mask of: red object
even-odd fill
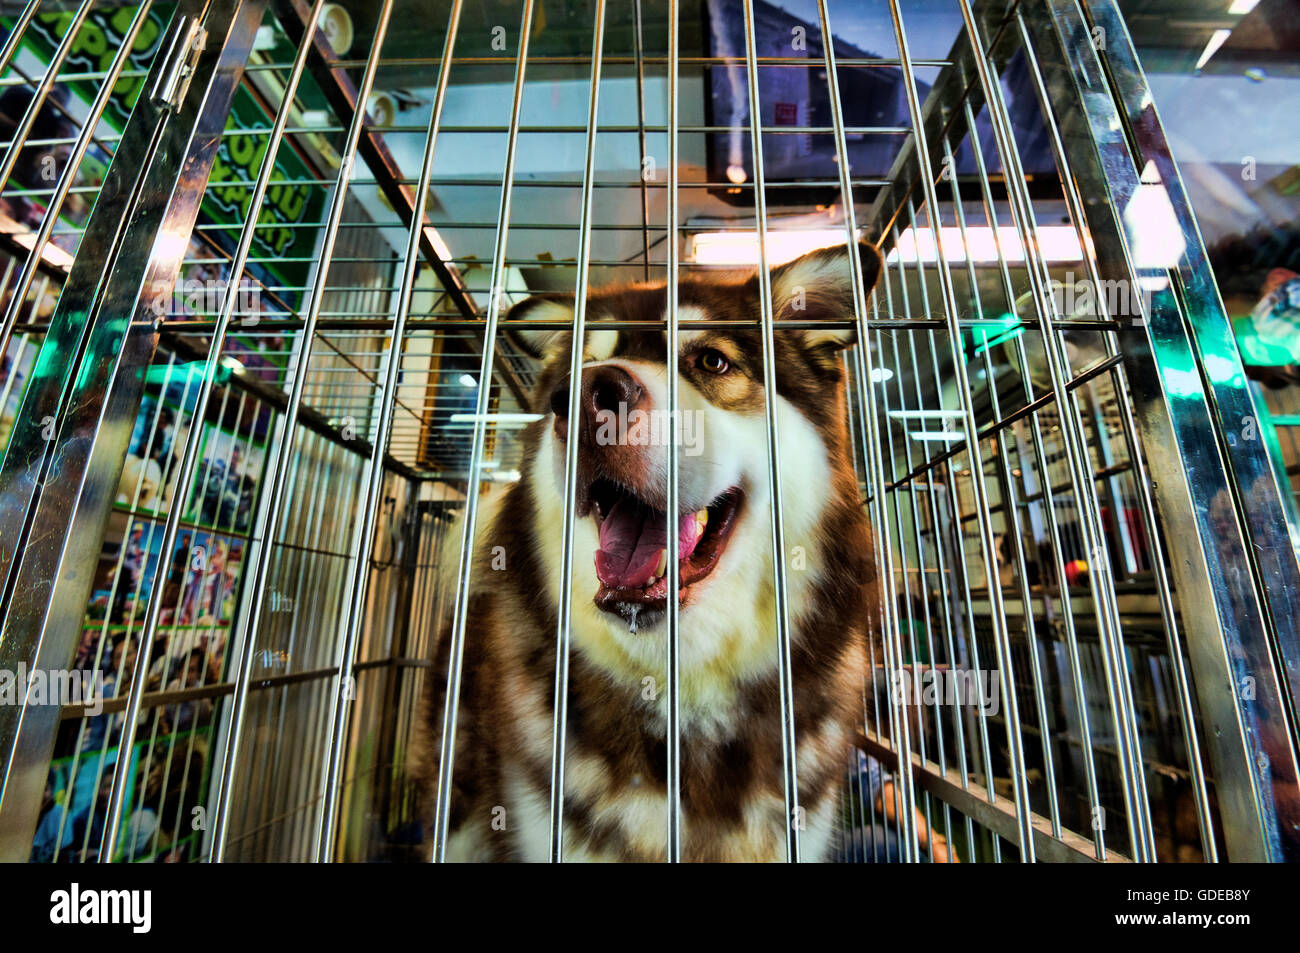
[[[1081,579],[1088,571],[1088,563],[1083,560],[1075,560],[1066,564],[1065,569],[1065,573],[1067,584],[1073,585]]]

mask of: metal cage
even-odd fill
[[[934,860],[937,845],[966,861],[1296,860],[1300,855],[1297,723],[1300,599],[1293,489],[1278,476],[1185,191],[1115,0],[813,0],[779,6],[758,0],[494,0],[29,2],[0,4],[0,191],[4,370],[0,385],[0,659],[11,695],[0,708],[0,857],[54,861],[443,859],[454,743],[444,741],[431,788],[416,767],[422,701],[434,676],[449,678],[452,720],[466,642],[467,559],[484,487],[516,478],[537,363],[513,344],[508,308],[532,292],[665,280],[712,269],[706,246],[740,236],[762,273],[793,249],[870,239],[885,253],[881,282],[842,319],[858,342],[844,353],[855,468],[872,525],[880,588],[859,732],[846,754],[836,857],[845,861]],[[678,616],[669,605],[666,858],[679,859]],[[551,859],[562,860],[567,617],[562,608],[557,633]],[[782,696],[787,808],[797,807],[794,707]],[[776,657],[790,685],[790,615],[779,558]],[[768,393],[776,322],[769,291],[749,324],[762,332]],[[775,551],[783,552],[779,466],[769,453]],[[450,669],[433,672],[438,640],[450,640]],[[678,314],[671,294],[666,340],[676,342]],[[845,23],[882,47],[846,40]],[[785,854],[803,860],[792,823]],[[781,438],[768,402],[769,450]]]

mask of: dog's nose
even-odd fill
[[[645,391],[637,378],[621,367],[606,365],[583,371],[582,399],[584,411],[597,415],[604,411],[617,413],[624,412],[636,407]]]
[[[642,384],[633,374],[616,365],[604,365],[583,370],[580,400],[583,422],[586,427],[593,427],[599,424],[598,416],[603,412],[621,414],[636,408],[645,394]],[[550,406],[556,417],[556,431],[563,439],[567,434],[570,386],[567,374],[552,392]]]

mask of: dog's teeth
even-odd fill
[[[661,549],[655,573],[656,578],[662,577],[666,571],[667,561],[666,557],[667,551],[666,549]]]
[[[708,513],[707,508],[698,511],[694,514],[698,532],[702,533],[707,525],[708,519]]]

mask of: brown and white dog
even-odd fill
[[[663,860],[667,835],[666,768],[666,440],[679,438],[682,856],[693,861],[783,860],[788,827],[800,826],[803,859],[825,859],[831,851],[838,790],[861,704],[866,632],[874,611],[872,544],[852,465],[840,350],[852,342],[850,329],[775,331],[776,401],[792,654],[800,817],[785,816],[774,584],[757,274],[745,279],[684,278],[679,285],[681,431],[654,425],[668,402],[664,331],[600,329],[601,320],[664,321],[666,294],[663,284],[607,288],[589,295],[580,408],[569,408],[570,333],[529,329],[515,338],[543,362],[535,409],[546,416],[528,429],[521,481],[481,502],[469,598],[447,849],[448,860],[547,860],[557,606],[559,596],[566,440],[579,439],[565,786],[565,860]],[[847,248],[822,249],[771,271],[775,320],[851,319],[853,308]],[[444,634],[435,663],[427,769],[432,803],[449,639]],[[513,307],[510,318],[571,322],[573,295],[538,295]],[[879,252],[867,244],[858,246],[868,293],[880,272]],[[691,327],[693,321],[749,321],[726,329]]]

